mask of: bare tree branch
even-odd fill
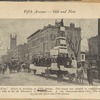
[[[70,48],[73,52],[77,60],[77,58],[80,50],[81,40],[83,40],[79,37],[76,37],[78,38],[73,37],[72,33],[71,33],[67,35],[67,40],[66,40],[69,45]]]

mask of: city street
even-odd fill
[[[93,82],[94,80],[93,85],[99,86],[99,83],[97,79],[100,79],[100,72],[99,68],[100,64],[99,53],[100,55],[100,50],[99,46],[100,41],[96,41],[100,39],[100,30],[96,30],[100,28],[100,19],[69,19],[65,19],[61,18],[63,19],[43,19],[19,20],[13,19],[15,20],[7,20],[1,19],[0,22],[2,27],[1,30],[1,35],[2,41],[0,42],[4,44],[1,45],[0,69],[0,86],[69,86],[78,85],[87,86]],[[19,73],[15,72],[10,74],[9,71],[10,70],[10,72],[17,70],[15,71],[20,71]],[[6,70],[7,67],[9,70],[6,71],[5,74],[1,74],[2,73]],[[52,76],[50,75],[49,80],[45,79],[49,76],[49,74],[52,74]],[[32,72],[30,73],[27,72],[31,70],[29,69],[33,70],[34,74]],[[44,68],[49,67],[50,67],[50,70]],[[47,77],[43,76],[44,73]],[[84,38],[85,36],[84,41],[83,40],[83,36]],[[30,66],[29,68],[29,64],[31,64]],[[88,76],[88,80],[87,82],[87,78]],[[22,71],[19,70],[22,69]],[[92,79],[95,78],[95,80]],[[95,28],[93,27],[96,26]],[[93,29],[92,31],[90,30]],[[90,34],[87,33],[92,33]],[[28,71],[26,72],[23,71]],[[63,81],[62,79],[63,76]]]
[[[46,78],[41,75],[35,75],[32,73],[22,72],[9,74],[8,70],[4,75],[0,74],[0,86],[76,86],[74,85],[78,86],[76,85],[80,86],[79,85],[87,86],[88,84],[87,80],[84,80],[84,84],[81,84],[77,83],[73,80],[72,82],[69,82],[67,78],[65,79],[60,83],[57,82],[56,76],[51,76],[50,79],[47,80]],[[94,82],[94,85],[97,86],[100,84],[98,82]]]

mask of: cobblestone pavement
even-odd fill
[[[23,72],[15,73],[17,72],[10,74],[9,74],[8,70],[4,75],[0,74],[0,86],[76,86],[74,85],[78,86],[76,85],[80,86],[78,85],[88,86],[88,84],[87,79],[86,81],[85,79],[83,84],[76,83],[74,80],[71,82],[70,83],[66,77],[61,83],[59,83],[57,81],[56,76],[51,76],[50,79],[47,80],[46,78],[41,75],[35,75],[32,73]],[[97,86],[100,84],[98,82],[94,82],[94,85]]]

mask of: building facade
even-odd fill
[[[88,59],[91,60],[91,61],[96,63],[98,60],[99,58],[100,60],[100,19],[98,19],[98,35],[90,38],[88,41],[89,51],[88,55],[89,55]]]
[[[40,29],[38,30],[27,38],[28,45],[29,47],[29,51],[30,59],[34,56],[38,55],[41,56],[39,55],[44,56],[48,56],[50,54],[50,50],[53,49],[56,43],[56,38],[58,34],[59,29],[61,25],[65,25],[64,24],[62,19],[61,22],[57,22],[56,20],[55,25],[50,25],[46,26],[42,29]],[[75,46],[79,44],[76,43],[78,43],[80,38],[81,38],[81,28],[79,27],[75,27],[75,24],[71,23],[70,26],[64,26],[65,28],[66,41],[68,39],[70,39],[71,42],[72,40],[73,48],[70,48],[70,47],[68,44],[69,56],[72,54],[75,55],[75,52],[74,54],[72,49],[76,50],[74,51],[76,52],[78,48],[79,48],[78,55],[80,52],[80,44],[79,47]]]
[[[14,58],[20,61],[21,62],[26,62],[27,60],[28,48],[26,43],[24,44],[23,44],[16,46],[16,47],[13,52],[13,58]]]
[[[100,65],[100,60],[99,62],[100,58],[100,35],[97,35],[97,36],[90,38],[88,42],[89,48],[88,57],[87,61],[88,59],[92,64],[97,65],[98,65],[98,60]]]
[[[28,45],[26,43],[18,45],[17,44],[17,35],[14,36],[10,35],[10,49],[7,50],[7,61],[11,61],[12,59],[12,58],[20,61],[21,62],[25,62],[29,59],[28,56]]]
[[[98,51],[99,53],[98,49],[99,51],[99,45],[98,47],[100,40],[100,36],[98,35],[94,37],[91,37],[88,42],[89,48],[89,53],[92,55],[98,55]]]

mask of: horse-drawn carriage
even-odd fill
[[[61,68],[60,67],[61,72],[60,70],[61,73],[58,74],[60,74],[64,77],[62,78],[68,79],[70,82],[75,81],[80,82],[78,83],[83,83],[84,75],[84,71],[83,73],[84,69],[82,67],[78,68],[74,67],[70,68],[65,68],[64,66],[60,66]],[[38,74],[43,76],[47,78],[47,80],[50,76],[55,77],[57,77],[59,70],[59,69],[56,65],[55,63],[54,66],[50,67],[37,66],[33,64],[30,64],[30,69],[34,74]]]
[[[9,70],[10,73],[17,72],[19,72],[21,68],[20,66],[20,62],[18,60],[14,59],[12,61],[8,62],[8,66]]]
[[[55,46],[54,48],[50,50],[51,66],[49,67],[37,66],[36,67],[34,62],[33,66],[31,63],[30,69],[34,72],[34,74],[38,73],[46,76],[53,75],[59,75],[56,73],[61,72],[62,75],[68,77],[71,82],[76,76],[76,73],[77,63],[75,59],[73,59],[69,60],[68,53],[68,51],[66,41],[65,31],[65,27],[62,25],[59,30],[57,35],[56,40]],[[68,61],[70,69],[69,67],[68,69],[67,63]],[[74,63],[72,68],[71,63],[73,63],[74,61]],[[62,71],[59,71],[60,70]]]

